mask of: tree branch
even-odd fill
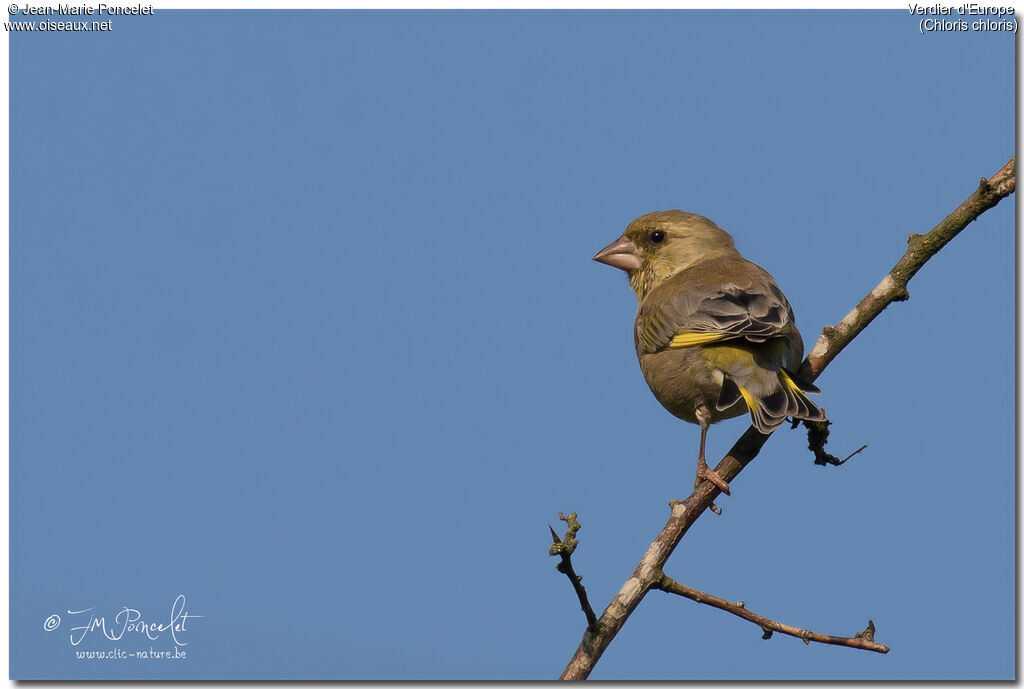
[[[798,638],[807,643],[814,642],[852,647],[884,654],[890,650],[887,646],[874,642],[874,624],[870,621],[867,629],[854,637],[842,637],[819,634],[775,621],[746,609],[743,602],[733,603],[680,583],[663,574],[660,580],[655,584],[655,588],[715,607],[747,620],[761,627],[764,639],[769,639],[774,631]]]
[[[824,329],[818,341],[803,364],[798,375],[803,380],[813,381],[838,354],[890,303],[908,299],[907,283],[928,260],[977,217],[1015,190],[1015,156],[990,179],[982,179],[977,189],[949,215],[925,235],[910,234],[908,250],[884,278],[838,325]],[[720,491],[709,481],[704,481],[684,501],[670,501],[671,513],[668,522],[649,547],[638,565],[595,624],[588,626],[576,651],[561,675],[562,679],[586,679],[604,651],[646,594],[661,579],[663,566],[687,531],[712,503]],[[749,427],[714,470],[729,483],[754,459],[769,437]]]
[[[561,560],[556,567],[557,571],[566,574],[577,596],[588,623],[588,628],[596,628],[597,619],[581,581],[582,577],[575,573],[571,560],[571,556],[578,544],[575,535],[581,527],[577,519],[577,513],[573,512],[567,517],[559,511],[558,518],[567,523],[567,531],[564,539],[560,539],[554,529],[549,526],[553,542],[548,554],[553,555],[559,555]]]
[[[835,327],[826,327],[800,369],[800,374],[811,379],[816,379],[828,364],[879,314],[891,303],[908,299],[907,283],[925,263],[975,219],[1015,190],[1015,156],[990,179],[982,178],[978,188],[961,204],[929,232],[923,235],[911,233],[908,238],[908,250],[875,288]]]

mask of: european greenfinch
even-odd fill
[[[695,487],[704,479],[712,481],[724,493],[729,494],[729,484],[708,467],[704,456],[708,425],[749,412],[753,426],[764,435],[772,432],[787,418],[824,421],[824,413],[807,398],[806,392],[821,392],[814,386],[798,380],[794,373],[803,357],[803,343],[789,302],[768,272],[741,257],[730,235],[706,217],[678,210],[648,213],[630,222],[622,236],[601,250],[593,259],[626,271],[639,304],[634,327],[634,341],[642,373],[655,397],[670,413],[701,428]]]

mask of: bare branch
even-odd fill
[[[826,327],[800,369],[800,375],[806,379],[815,380],[828,364],[879,314],[891,303],[908,299],[907,283],[926,262],[982,213],[992,207],[1015,190],[1015,155],[990,179],[982,178],[978,188],[961,204],[929,232],[923,235],[911,233],[908,238],[908,249],[893,268],[861,302],[834,327]]]
[[[890,650],[887,646],[874,642],[874,623],[869,621],[869,628],[854,637],[843,637],[819,634],[778,622],[748,610],[742,601],[734,603],[680,583],[663,574],[660,580],[656,583],[655,588],[724,610],[759,626],[762,630],[764,639],[770,639],[773,631],[799,638],[807,644],[814,642],[851,647],[885,654]]]
[[[588,629],[596,626],[597,618],[590,603],[584,587],[581,582],[583,578],[575,573],[571,560],[571,556],[578,544],[575,535],[581,527],[577,519],[577,513],[573,512],[567,517],[559,511],[558,518],[567,523],[567,531],[564,539],[560,539],[554,529],[549,526],[553,542],[548,554],[553,555],[559,555],[561,560],[555,568],[568,577],[578,598],[588,623]]]
[[[803,380],[813,381],[838,354],[890,303],[908,299],[907,283],[926,262],[979,215],[1015,190],[1015,156],[990,179],[982,179],[978,188],[949,215],[925,235],[910,234],[908,250],[879,284],[835,327],[826,327],[797,375]],[[604,651],[646,594],[662,576],[662,567],[692,524],[709,508],[720,491],[709,481],[704,481],[682,502],[674,500],[670,502],[671,514],[668,521],[623,586],[594,625],[589,625],[576,651],[561,675],[562,679],[586,679]],[[715,468],[715,473],[729,483],[754,459],[769,437],[749,427]]]

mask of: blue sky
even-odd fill
[[[116,18],[110,33],[10,33],[11,673],[14,678],[553,678],[561,672],[585,626],[570,588],[546,551],[558,511],[578,511],[583,527],[575,563],[598,611],[617,591],[668,516],[667,502],[690,493],[698,431],[660,408],[640,375],[632,345],[633,296],[621,274],[589,259],[640,213],[676,207],[705,214],[732,233],[745,256],[771,271],[792,302],[808,347],[874,286],[903,252],[908,233],[927,231],[1015,152],[1013,36],[1001,33],[922,33],[908,12],[397,12],[159,11],[155,17]],[[1008,679],[1014,674],[1014,201],[1012,197],[974,223],[913,279],[910,301],[891,306],[819,379],[836,455],[870,445],[843,468],[814,466],[803,433],[781,429],[720,502],[724,516],[705,515],[665,568],[672,577],[785,622],[829,634],[852,635],[873,618],[888,656],[772,638],[728,614],[653,592],[599,662],[593,678]],[[94,632],[72,647],[73,612],[91,607],[108,622],[125,606],[149,622],[166,622],[180,593],[189,611],[187,659],[89,661],[74,652],[176,648],[166,632],[151,642],[131,633],[115,644]],[[738,419],[711,428],[708,453],[718,459],[747,426]]]

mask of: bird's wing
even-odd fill
[[[636,339],[646,352],[653,352],[668,348],[691,347],[740,338],[756,343],[787,334],[793,326],[792,310],[786,298],[767,273],[758,269],[740,279],[720,281],[715,284],[688,276],[677,276],[652,293],[641,307],[636,324]]]

